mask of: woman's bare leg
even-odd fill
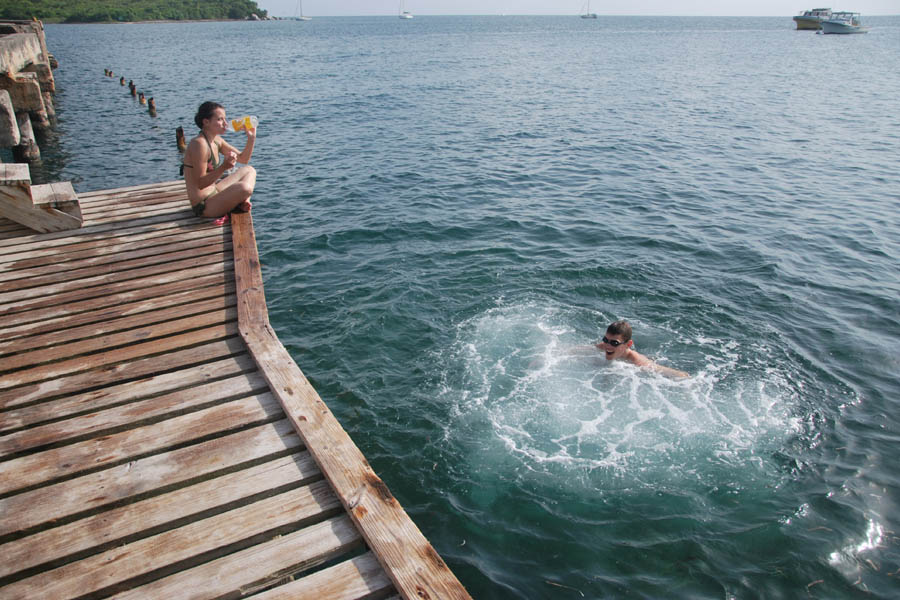
[[[249,199],[254,190],[256,179],[256,170],[251,166],[244,166],[215,184],[220,191],[206,200],[206,205],[202,216],[209,217],[220,217],[239,207],[245,212],[250,210],[251,205]]]

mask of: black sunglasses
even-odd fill
[[[605,335],[602,339],[602,342],[610,345],[614,347],[617,347],[622,344],[626,343],[628,342],[616,340],[610,340]]]

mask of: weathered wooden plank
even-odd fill
[[[17,387],[0,392],[0,409],[8,409],[36,402],[90,391],[106,386],[138,379],[172,370],[182,371],[199,364],[202,373],[204,363],[245,353],[246,349],[244,343],[238,337],[231,337],[223,340],[147,358],[124,362],[99,369]]]
[[[373,553],[367,553],[353,559],[325,569],[309,576],[254,596],[254,600],[319,600],[325,598],[329,600],[355,600],[371,598],[380,598],[390,593],[393,586]],[[440,596],[429,596],[424,594],[414,598],[438,600],[445,598]]]
[[[29,230],[20,224],[10,220],[4,218],[0,218],[0,233],[10,233],[31,232]]]
[[[18,246],[32,242],[39,242],[42,238],[52,245],[56,241],[63,244],[70,243],[77,234],[84,234],[89,236],[100,232],[105,233],[113,230],[117,227],[121,228],[126,226],[142,228],[158,224],[165,224],[169,227],[175,226],[180,222],[201,222],[201,219],[185,218],[191,213],[178,210],[158,214],[142,218],[125,219],[121,222],[114,222],[98,223],[91,219],[78,232],[66,231],[27,235],[19,238],[1,241],[0,246]],[[127,226],[123,221],[128,221]],[[92,239],[88,237],[84,239]]]
[[[2,312],[21,312],[18,307],[29,306],[37,300],[43,300],[48,297],[52,303],[59,304],[61,299],[70,295],[77,297],[97,297],[105,294],[101,290],[109,289],[117,284],[124,284],[123,288],[134,287],[145,287],[147,279],[155,277],[161,279],[169,278],[176,279],[183,276],[184,270],[209,265],[221,267],[228,264],[226,258],[230,253],[230,249],[223,248],[221,252],[209,253],[192,258],[188,257],[178,260],[130,270],[98,275],[90,278],[59,282],[54,284],[0,293],[0,303],[8,306],[0,306]]]
[[[190,204],[186,194],[182,191],[139,196],[124,196],[101,203],[92,203],[84,208],[85,213],[92,223],[101,223],[108,219],[126,217],[130,219],[146,217],[151,214],[166,212],[183,214],[185,219],[193,219],[194,215],[190,212],[184,215],[184,210],[190,208]]]
[[[139,500],[157,490],[168,491],[178,486],[193,483],[202,478],[234,470],[241,465],[273,459],[299,449],[303,446],[286,420],[252,428],[195,445],[148,457],[101,471],[0,499],[0,536],[29,530],[103,507],[127,501]]]
[[[129,222],[138,219],[146,219],[161,215],[169,216],[173,218],[185,221],[199,221],[205,218],[194,216],[190,208],[190,203],[185,199],[151,208],[133,212],[121,214],[111,212],[104,216],[93,215],[90,222],[96,224],[105,224]]]
[[[183,180],[173,180],[156,184],[144,184],[104,190],[97,190],[79,193],[79,197],[85,206],[104,205],[114,205],[119,198],[133,198],[152,197],[159,194],[181,193],[186,194],[186,188]]]
[[[124,194],[101,201],[95,200],[85,206],[85,210],[95,213],[108,214],[118,214],[132,208],[150,207],[164,203],[170,203],[175,200],[183,201],[187,199],[186,191],[183,186],[182,189],[162,190],[137,194]]]
[[[148,398],[153,399],[160,396],[161,405],[165,405],[165,394],[176,394],[175,402],[184,395],[189,395],[191,391],[208,383],[244,375],[250,376],[256,369],[255,361],[244,353],[201,365],[202,369],[192,365],[186,365],[182,369],[158,375],[147,376],[120,384],[105,387],[78,394],[71,394],[48,402],[12,409],[3,413],[3,418],[0,422],[0,432],[8,432],[55,422],[75,416],[89,420],[88,414]]]
[[[6,335],[8,331],[20,332],[25,328],[39,327],[50,319],[73,317],[81,313],[104,309],[115,310],[115,307],[138,301],[173,295],[180,292],[201,289],[231,280],[233,275],[228,268],[215,263],[194,269],[188,269],[180,273],[167,273],[159,276],[130,281],[101,287],[99,297],[95,288],[48,298],[40,298],[17,305],[0,306],[0,333]],[[50,330],[57,328],[54,322]],[[226,261],[225,265],[230,265],[232,261]]]
[[[21,351],[11,356],[3,358],[0,368],[11,371],[43,364],[71,357],[77,357],[95,352],[160,338],[195,329],[203,328],[237,320],[237,312],[235,307],[217,308],[213,306],[207,310],[179,319],[165,320],[142,327],[138,327],[140,320],[146,320],[146,315],[126,319],[132,325],[119,332],[105,331],[103,327],[98,326],[91,329],[100,330],[101,337],[95,336],[84,339],[78,338],[70,342],[54,341],[54,344],[27,351]],[[61,337],[79,333],[65,330],[56,337]],[[2,344],[0,344],[0,353],[2,353]],[[214,303],[220,305],[222,301]]]
[[[52,382],[71,375],[81,373],[91,377],[91,373],[107,370],[109,367],[147,356],[169,352],[196,345],[224,339],[237,333],[236,323],[222,323],[222,319],[216,319],[217,324],[178,335],[171,335],[141,343],[135,343],[105,352],[97,353],[11,372],[5,373],[0,382],[0,398],[16,387],[39,382]],[[151,327],[161,328],[164,324]]]
[[[48,256],[4,264],[4,270],[0,270],[0,281],[8,282],[18,279],[42,276],[54,273],[108,264],[127,265],[126,261],[185,250],[203,250],[216,244],[223,245],[227,236],[220,231],[206,229],[196,232],[191,236],[169,236],[152,238],[141,243],[116,244],[75,253],[52,257]]]
[[[257,589],[263,589],[291,575],[298,578],[303,571],[343,554],[362,545],[362,539],[348,517],[344,515],[322,522],[264,543],[117,595],[115,600],[142,600],[148,598],[164,598],[168,600],[207,600],[248,595]]]
[[[230,308],[235,305],[234,285],[230,283],[222,287],[209,287],[167,296],[166,303],[172,307],[159,309],[160,299],[110,307],[105,305],[97,310],[72,316],[0,330],[0,356],[14,352],[21,353],[36,348],[48,348],[86,338],[112,334],[121,331],[161,322]],[[2,368],[12,368],[8,362],[4,359]]]
[[[281,407],[268,392],[235,400],[152,424],[0,462],[0,496],[20,490],[122,463],[130,459],[155,453],[217,434],[221,435],[243,427],[258,425],[283,418]]]
[[[0,233],[0,244],[5,240],[21,238],[22,236],[31,234],[33,231],[21,225],[20,229],[14,230],[6,230]]]
[[[410,599],[418,597],[468,599],[469,595],[377,475],[280,342],[264,314],[243,315],[259,306],[259,301],[244,301],[246,296],[257,297],[263,295],[261,280],[246,277],[245,269],[237,267],[243,263],[250,268],[258,259],[255,243],[251,244],[244,227],[253,228],[250,213],[232,216],[232,225],[235,242],[236,281],[241,335],[272,392],[281,403],[286,413],[340,499],[401,595]]]
[[[150,227],[140,228],[122,228],[87,237],[86,241],[75,238],[48,245],[34,242],[15,247],[6,248],[0,255],[0,267],[5,269],[26,268],[63,261],[104,255],[118,252],[125,248],[138,248],[163,243],[165,238],[178,239],[196,236],[229,235],[229,230],[219,226],[214,226],[211,221],[189,223],[176,221]]]
[[[183,202],[188,198],[186,192],[183,187],[181,190],[175,190],[159,191],[152,193],[120,195],[114,198],[110,198],[104,201],[93,201],[86,206],[85,210],[90,210],[95,213],[116,214],[127,212],[146,207],[152,208],[161,204],[171,203],[177,200]]]
[[[246,218],[236,215],[232,220],[232,229],[234,253],[234,268],[238,294],[238,305],[239,321],[244,328],[252,326],[265,326],[269,321],[258,254],[252,220],[247,212]]]
[[[153,272],[174,270],[173,264],[182,261],[192,261],[198,255],[203,256],[210,255],[219,256],[220,261],[223,253],[230,250],[232,244],[221,239],[214,238],[207,241],[200,253],[196,248],[157,252],[139,258],[79,267],[74,265],[68,269],[40,274],[40,270],[32,271],[30,276],[9,280],[2,283],[7,293],[21,289],[23,298],[32,297],[26,290],[37,289],[40,295],[77,288],[88,287],[113,281],[132,279],[147,272],[146,269],[153,269]]]
[[[156,223],[144,223],[134,226],[127,225],[111,226],[88,226],[80,230],[78,236],[71,235],[47,239],[34,239],[31,235],[15,240],[8,240],[0,252],[0,264],[36,257],[66,255],[69,251],[74,252],[101,247],[105,244],[128,243],[128,240],[137,240],[168,235],[183,235],[188,232],[209,230],[222,232],[223,228],[208,220],[179,220],[175,219]],[[54,234],[44,234],[49,237]]]
[[[256,373],[250,373],[195,386],[165,394],[144,399],[137,397],[136,401],[67,419],[55,421],[21,431],[0,436],[0,457],[27,451],[33,448],[70,441],[109,434],[126,426],[135,427],[203,408],[207,405],[265,392],[268,388],[264,380]],[[44,417],[58,418],[63,415],[55,408],[61,408],[63,412],[72,402],[67,398],[58,402],[49,402],[38,406],[46,410]],[[76,407],[83,412],[85,406],[79,402]],[[143,393],[143,389],[134,389],[134,394]]]
[[[143,539],[11,584],[4,588],[4,597],[11,599],[56,598],[74,598],[100,591],[105,593],[119,591],[132,587],[131,581],[142,583],[141,576],[156,571],[155,576],[167,574],[167,569],[174,572],[231,552],[333,515],[341,506],[325,482],[318,482],[287,492],[147,538]]]
[[[145,184],[140,184],[111,189],[96,190],[80,193],[80,198],[87,202],[92,202],[99,201],[105,198],[115,197],[124,194],[155,193],[159,190],[163,190],[171,188],[179,188],[184,189],[184,181],[179,179],[161,182]]]
[[[271,494],[283,488],[307,485],[322,476],[308,452],[299,452],[157,496],[103,512],[6,543],[3,547],[4,560],[0,562],[0,579],[38,566],[62,562],[66,558],[92,551],[98,552],[129,539],[133,539],[171,529],[188,519],[223,511],[256,496]],[[144,596],[162,598],[167,596]]]
[[[76,240],[81,236],[81,241],[92,239],[90,236],[97,234],[108,234],[108,232],[118,230],[121,234],[122,226],[118,223],[105,223],[97,225],[87,224],[74,234],[70,231],[41,234],[35,234],[0,240],[0,249],[7,247],[20,247],[24,244],[33,243],[42,243],[48,245],[59,244],[64,245]],[[166,227],[173,227],[186,223],[201,223],[203,219],[185,219],[182,210],[172,213],[167,213],[146,218],[131,220],[130,227],[143,229],[155,225],[160,225]]]

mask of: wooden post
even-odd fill
[[[180,126],[176,128],[176,143],[179,151],[184,152],[187,146],[185,137],[183,127]]]

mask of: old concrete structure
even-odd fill
[[[47,50],[43,26],[41,21],[23,21],[0,22],[0,145],[12,148],[16,159],[28,161],[40,159],[40,152],[33,134],[33,129],[43,130],[50,127],[50,117],[54,115],[52,97],[55,87],[52,69],[57,63]]]
[[[55,88],[52,70],[57,63],[47,50],[42,22],[30,21],[0,22],[0,147],[12,148],[15,160],[21,162],[40,160],[40,152],[33,129],[43,130],[51,126],[50,118],[55,114],[51,98]],[[0,164],[0,215],[38,232],[55,232],[81,228],[83,221],[80,205],[71,183],[67,182],[32,185],[29,166],[25,164]]]

